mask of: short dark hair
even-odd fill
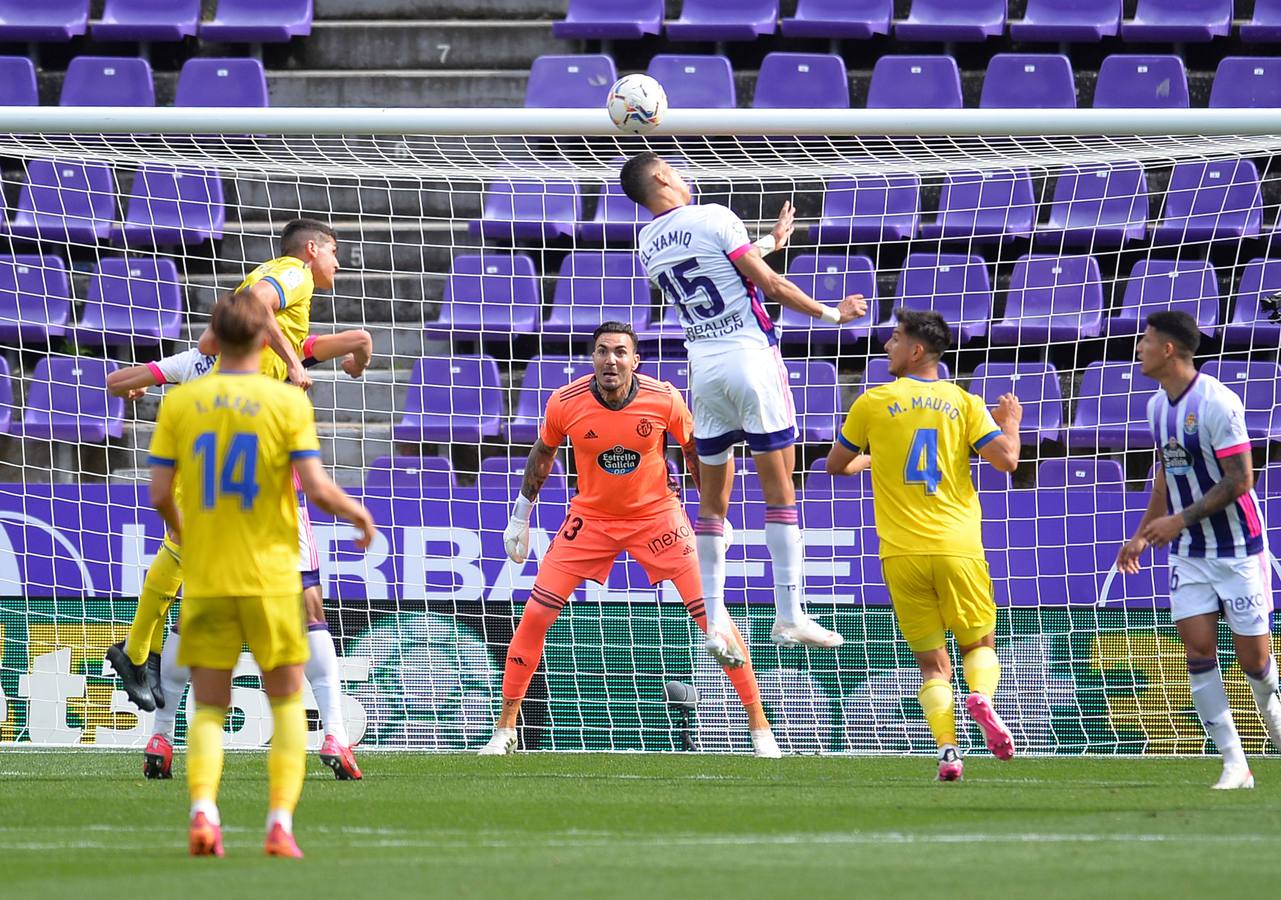
[[[662,161],[660,156],[652,151],[643,151],[628,159],[620,173],[620,183],[626,196],[638,205],[644,206],[648,201],[653,188],[652,175],[655,166]]]
[[[638,338],[632,325],[618,321],[607,321],[598,326],[595,330],[592,337],[592,344],[593,348],[602,334],[624,334],[630,337],[633,345],[634,351],[638,346]]]
[[[893,313],[904,335],[921,343],[929,354],[940,358],[951,344],[951,334],[948,324],[941,314],[933,310],[919,310],[900,308]]]
[[[246,353],[262,340],[267,327],[268,312],[264,304],[254,296],[250,288],[221,296],[215,304],[211,316],[211,329],[222,350],[234,354]]]
[[[314,219],[300,218],[287,223],[282,231],[280,239],[282,253],[286,255],[297,255],[307,242],[327,238],[336,242],[337,238],[336,231],[329,225]]]
[[[1194,317],[1186,312],[1175,310],[1164,310],[1149,314],[1144,323],[1176,346],[1186,358],[1191,359],[1198,349],[1201,337],[1199,328]]]

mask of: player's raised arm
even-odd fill
[[[160,383],[150,366],[144,364],[131,366],[122,369],[118,369],[108,374],[106,384],[108,393],[116,397],[121,397],[132,401],[140,398],[145,395],[147,389]]]
[[[325,512],[343,518],[362,532],[355,542],[362,549],[368,548],[377,531],[370,512],[362,504],[355,500],[330,478],[317,456],[309,456],[294,459],[294,469],[297,474],[301,488],[309,500]]]
[[[352,329],[329,335],[313,335],[304,343],[303,366],[307,368],[337,358],[342,358],[341,368],[352,378],[360,378],[372,359],[373,340],[369,332],[362,329]]]
[[[852,294],[843,299],[836,307],[830,307],[815,300],[764,261],[754,244],[746,251],[732,260],[739,272],[763,290],[766,295],[788,307],[833,324],[844,324],[867,314],[867,303],[861,294]]]
[[[1022,415],[1021,405],[1017,397],[1010,392],[999,397],[996,409],[992,411],[992,418],[1000,428],[1001,433],[977,446],[979,454],[1001,472],[1010,473],[1018,468],[1021,446],[1019,431]]]

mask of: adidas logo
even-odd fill
[[[586,433],[584,437],[587,439],[596,439],[599,437],[594,430],[589,429]]]
[[[523,657],[517,656],[509,656],[508,661],[512,662],[520,666],[526,666],[526,662],[524,661]]]
[[[694,553],[694,548],[692,545],[686,544],[682,552],[682,556],[688,556]]]

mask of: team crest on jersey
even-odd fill
[[[599,454],[597,458],[597,462],[601,469],[612,475],[626,475],[636,470],[639,466],[641,459],[641,453],[619,445],[615,446]]]
[[[642,418],[635,428],[638,435],[643,438],[649,437],[653,431],[653,424],[646,418]]]
[[[1163,466],[1166,471],[1176,475],[1186,475],[1192,468],[1191,457],[1185,448],[1176,441],[1172,436],[1161,449]]]
[[[1189,412],[1185,417],[1183,429],[1185,433],[1191,435],[1197,433],[1198,427],[1198,421],[1195,412]]]
[[[303,283],[305,276],[305,271],[299,268],[291,267],[282,271],[279,276],[281,281],[287,289],[295,289]]]

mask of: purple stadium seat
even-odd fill
[[[499,499],[505,504],[510,503],[511,499],[520,489],[527,460],[526,456],[513,455],[488,457],[482,460],[477,484],[482,500]],[[551,493],[562,496],[568,493],[568,482],[559,458],[554,458],[550,474],[544,483],[539,495],[541,499]]]
[[[722,0],[683,0],[681,16],[666,25],[667,37],[673,41],[752,41],[763,35],[775,33],[778,16],[778,0],[742,0],[736,3],[726,3]]]
[[[1122,40],[1135,43],[1170,43],[1207,42],[1230,34],[1233,14],[1233,0],[1138,0],[1135,19],[1121,23]]]
[[[852,180],[834,180],[825,185],[820,222],[810,228],[810,240],[823,245],[844,245],[852,243],[876,243],[889,240],[899,240],[915,236],[919,224],[920,182],[916,175],[862,175]]]
[[[1228,56],[1219,61],[1208,104],[1210,108],[1281,108],[1281,58],[1254,56]]]
[[[364,487],[366,491],[384,495],[393,491],[399,495],[421,496],[429,491],[434,497],[448,492],[456,485],[451,460],[438,456],[381,456],[372,462],[365,474]]]
[[[625,195],[620,184],[615,179],[605,183],[597,201],[595,214],[591,221],[578,224],[578,235],[582,241],[594,243],[619,242],[634,243],[639,229],[652,220],[652,216],[647,209],[639,206]]]
[[[949,240],[992,242],[1030,236],[1035,225],[1036,205],[1031,178],[1026,170],[1009,171],[953,172],[945,176],[941,191],[937,221],[922,223],[920,231],[922,237]]]
[[[30,382],[22,424],[22,433],[26,438],[75,442],[104,442],[108,437],[119,438],[123,433],[123,399],[109,396],[106,389],[106,376],[118,367],[114,361],[84,357],[46,357],[38,363]]]
[[[560,356],[540,356],[534,358],[524,372],[517,395],[515,410],[508,431],[510,440],[516,444],[532,444],[538,435],[547,401],[553,391],[593,371],[591,359]]]
[[[113,229],[113,237],[120,237],[127,246],[192,244],[222,239],[226,215],[222,181],[217,172],[152,165],[138,171],[126,198],[126,208],[122,225]]]
[[[837,371],[834,363],[818,360],[789,360],[786,365],[794,401],[801,442],[831,443],[835,438],[839,418],[845,412],[841,408]]]
[[[1029,253],[1015,263],[1007,296],[1005,318],[991,327],[990,338],[993,345],[1009,345],[1075,342],[1084,337],[1098,337],[1102,328],[1104,298],[1100,269],[1096,258],[1086,255],[1062,256]]]
[[[1068,448],[1144,449],[1153,447],[1153,442],[1146,419],[1146,404],[1158,386],[1156,381],[1143,375],[1137,362],[1103,362],[1088,364],[1078,393],[1075,420],[1066,431]]]
[[[627,3],[620,3],[615,0],[570,0],[565,19],[553,23],[553,35],[558,38],[573,39],[636,40],[648,35],[657,35],[661,30],[664,12],[664,0],[633,0]]]
[[[933,309],[940,313],[949,324],[954,338],[960,345],[986,335],[992,311],[992,296],[988,269],[983,259],[977,255],[910,253],[897,279],[894,306],[912,309]],[[890,318],[877,327],[877,336],[882,340],[888,340],[896,321],[892,314]]]
[[[89,0],[41,0],[37,4],[26,0],[0,0],[0,41],[23,43],[50,42],[69,42],[72,38],[86,33],[90,5]]]
[[[1142,240],[1147,233],[1148,194],[1145,173],[1138,165],[1086,165],[1067,169],[1058,177],[1047,223],[1036,231],[1035,240],[1038,245],[1067,248],[1116,248],[1131,240]]]
[[[35,66],[30,58],[16,56],[2,56],[0,60],[0,106],[30,106],[39,105],[39,100]]]
[[[1057,370],[1048,363],[1016,363],[993,362],[977,365],[968,391],[982,397],[989,406],[993,406],[1001,395],[1012,392],[1020,401],[1024,411],[1019,435],[1025,444],[1035,444],[1043,440],[1058,441],[1063,423],[1063,398]]]
[[[1238,31],[1241,41],[1248,43],[1274,43],[1281,42],[1281,0],[1255,0],[1252,20],[1240,25]]]
[[[979,108],[1076,108],[1076,91],[1072,65],[1067,56],[1060,54],[1036,54],[1003,53],[992,56],[985,73]]]
[[[136,57],[114,57],[80,56],[71,60],[63,83],[59,102],[60,106],[155,106],[155,99],[151,67],[147,60]]]
[[[978,42],[1002,34],[1005,26],[1006,0],[912,0],[909,17],[894,24],[895,40],[904,41]]]
[[[850,104],[847,74],[843,58],[835,54],[813,54],[773,52],[766,55],[761,63],[753,98],[753,108],[764,109],[812,108],[848,108]]]
[[[424,330],[429,336],[472,338],[537,333],[541,320],[541,301],[540,284],[533,260],[527,254],[488,250],[478,254],[462,254],[455,256],[444,289],[439,320],[424,324]]]
[[[27,182],[21,190],[17,208],[9,227],[9,233],[16,237],[77,243],[91,243],[108,238],[115,215],[115,186],[111,170],[104,164],[49,160],[32,160],[27,166]]]
[[[1093,108],[1187,108],[1189,104],[1187,77],[1183,59],[1178,56],[1160,56],[1113,54],[1103,60],[1095,87]]]
[[[782,342],[819,346],[829,346],[868,337],[875,319],[877,294],[874,264],[868,256],[839,254],[804,254],[793,257],[788,269],[789,280],[820,302],[835,305],[848,295],[858,293],[864,296],[868,304],[868,312],[864,317],[842,325],[833,325],[783,306],[779,322]]]
[[[225,43],[274,43],[287,42],[293,37],[310,35],[312,29],[313,7],[312,0],[218,0],[214,20],[200,24],[199,36],[202,41],[215,41]]]
[[[883,385],[891,383],[897,379],[889,373],[889,362],[887,357],[880,356],[869,359],[864,375],[862,387],[864,391]],[[939,375],[942,380],[949,380],[951,376],[949,368],[945,362],[939,361]]]
[[[795,17],[782,18],[780,28],[785,36],[791,38],[868,39],[879,34],[888,34],[893,13],[893,0],[798,0]]]
[[[61,258],[54,256],[18,255],[0,257],[0,340],[9,343],[47,344],[51,338],[64,336],[70,314],[72,293],[68,271]]]
[[[497,437],[500,433],[503,391],[496,362],[492,357],[455,355],[451,357],[430,357],[416,361],[413,367],[404,416],[393,428],[393,440],[411,443],[479,443],[483,438]]]
[[[1125,284],[1123,298],[1114,315],[1105,319],[1106,332],[1110,335],[1137,335],[1143,333],[1145,317],[1153,312],[1171,309],[1186,312],[1194,317],[1204,334],[1212,335],[1218,324],[1219,295],[1215,270],[1207,260],[1192,260],[1141,259],[1135,263]]]
[[[1229,346],[1257,346],[1271,348],[1281,345],[1281,314],[1264,308],[1262,300],[1281,293],[1281,260],[1255,258],[1246,264],[1242,274],[1230,321],[1223,327],[1223,342]]]
[[[988,462],[976,459],[971,462],[970,469],[971,482],[978,492],[1003,492],[1011,489],[1010,475],[997,469]]]
[[[589,108],[604,107],[610,88],[617,79],[614,61],[609,55],[543,55],[534,60],[527,83],[524,106],[528,108]]]
[[[489,239],[509,242],[526,240],[543,241],[572,236],[581,217],[582,206],[578,185],[568,181],[502,181],[489,184],[484,193],[482,219],[469,221],[469,232]]]
[[[877,60],[873,68],[866,107],[871,109],[926,108],[957,109],[963,108],[960,75],[956,60],[950,56],[909,56],[887,55]]]
[[[737,104],[733,73],[729,58],[717,55],[685,55],[657,54],[651,60],[646,73],[662,84],[671,107],[680,109],[703,108],[735,108]]]
[[[1009,22],[1010,38],[1016,41],[1049,42],[1097,42],[1106,36],[1116,36],[1119,31],[1122,8],[1122,0],[1073,0],[1067,3],[1060,0],[1028,0],[1024,20]]]
[[[635,253],[628,251],[574,251],[565,256],[558,273],[550,315],[543,326],[543,334],[571,335],[576,337],[589,336],[602,321],[612,320],[630,322],[638,332],[650,328],[651,304],[649,283]]]
[[[1123,467],[1119,461],[1085,457],[1047,459],[1037,469],[1037,489],[1081,489],[1092,490],[1096,488],[1124,490],[1125,482]]]
[[[1253,161],[1243,158],[1211,161],[1186,161],[1175,164],[1165,198],[1164,216],[1154,231],[1154,243],[1168,245],[1259,236],[1262,218],[1262,198],[1259,177]]]
[[[183,324],[183,291],[174,261],[164,257],[116,258],[103,259],[90,278],[87,298],[75,331],[77,343],[83,346],[156,346],[164,339],[177,339]]]
[[[183,64],[177,83],[174,105],[178,107],[222,107],[265,108],[269,106],[269,96],[265,73],[261,60],[249,58],[192,58]]]
[[[172,42],[196,35],[201,11],[201,0],[107,0],[101,22],[95,22],[91,28],[93,38],[98,41]]]
[[[1245,421],[1250,438],[1258,440],[1276,441],[1281,440],[1281,366],[1269,361],[1223,360],[1214,359],[1205,363],[1200,369],[1201,373],[1216,378],[1240,397],[1245,408]]]

